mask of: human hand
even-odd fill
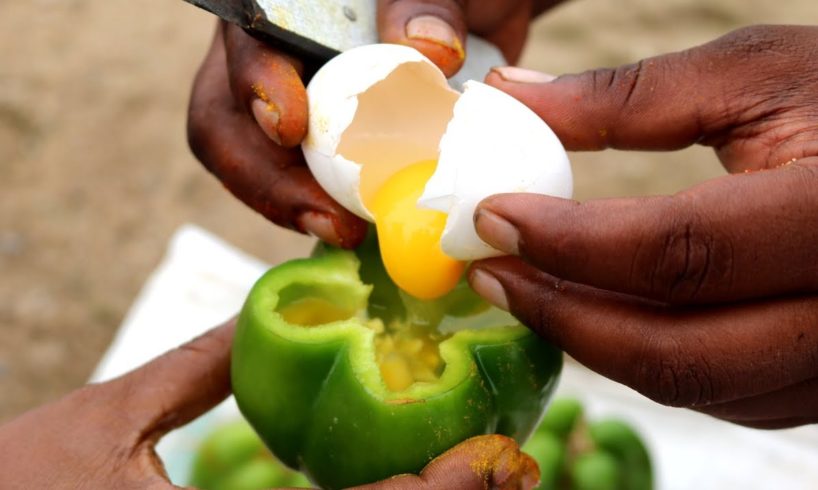
[[[366,235],[366,224],[334,201],[317,183],[310,172],[298,147],[307,130],[307,96],[301,77],[302,63],[252,38],[237,26],[220,21],[210,50],[198,72],[191,96],[188,119],[188,140],[192,151],[208,170],[214,174],[230,192],[271,221],[285,227],[312,234],[329,243],[345,247],[355,247]]]
[[[121,377],[105,383],[85,386],[57,401],[28,412],[0,427],[0,472],[3,489],[66,488],[113,488],[166,489],[177,488],[170,483],[154,448],[164,434],[194,419],[224,399],[230,392],[230,351],[235,325],[231,321]],[[419,476],[398,476],[382,483],[363,487],[370,490],[473,488],[532,488],[540,476],[536,464],[530,457],[522,453],[511,438],[491,435],[473,438],[457,446],[431,462]]]
[[[818,27],[758,26],[737,31],[704,46],[622,67],[564,76],[548,83],[514,83],[515,71],[493,73],[488,80],[539,112],[570,150],[597,150],[602,148],[672,150],[697,143],[713,147],[731,175],[706,182],[673,196],[594,200],[583,203],[533,195],[506,195],[488,198],[476,212],[476,229],[488,243],[515,256],[476,263],[470,274],[472,285],[489,300],[505,308],[587,366],[664,404],[687,407],[747,426],[776,429],[818,421],[818,247],[818,60],[814,57]]]
[[[366,235],[366,225],[363,221],[333,201],[311,176],[298,147],[306,133],[308,119],[306,93],[302,79],[304,67],[302,62],[253,38],[236,25],[220,22],[212,46],[197,75],[190,102],[188,125],[189,144],[196,157],[238,198],[273,222],[285,227],[312,234],[329,243],[349,248],[358,245]],[[461,0],[379,0],[379,28],[384,41],[411,45],[430,57],[449,76],[460,70],[465,58],[465,36],[469,29],[496,43],[510,60],[516,61],[522,49],[531,17],[559,2],[555,0],[531,0],[472,2]]]
[[[168,481],[162,464],[153,448],[165,433],[192,420],[224,399],[230,392],[230,350],[235,324],[230,322],[178,348],[123,376],[101,384],[87,385],[54,402],[32,410],[0,426],[0,471],[3,489],[68,488],[78,489],[127,488],[161,489],[174,488]]]
[[[457,73],[464,63],[466,54],[466,37],[469,32],[481,37],[498,47],[512,65],[518,61],[526,41],[530,22],[539,15],[565,0],[481,0],[378,0],[378,19],[380,35],[383,42],[409,45],[419,50],[439,66],[447,76],[451,77]]]

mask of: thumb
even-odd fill
[[[153,360],[134,371],[109,382],[109,388],[115,393],[133,425],[149,439],[157,439],[169,431],[194,419],[225,399],[230,394],[230,354],[236,320],[231,321]]]
[[[483,435],[466,440],[430,462],[419,475],[400,475],[379,483],[357,487],[356,490],[413,490],[462,489],[530,489],[535,487],[540,477],[539,467],[532,457],[522,452],[514,440],[503,435]]]
[[[465,45],[467,33],[466,10],[467,0],[378,0],[378,26],[382,42],[407,45],[415,48],[431,60],[449,77],[455,75],[462,67],[465,60]]]

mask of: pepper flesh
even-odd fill
[[[329,249],[320,257],[289,262],[268,272],[252,289],[240,316],[233,349],[232,372],[233,390],[241,411],[275,455],[289,466],[303,470],[314,483],[326,488],[340,488],[377,481],[400,473],[418,473],[429,461],[465,439],[479,434],[500,433],[523,442],[535,427],[555,387],[562,364],[561,353],[519,324],[491,323],[505,316],[470,297],[465,286],[433,305],[400,296],[371,255],[363,263],[360,275],[376,285],[366,285],[359,276],[359,260],[352,252]],[[388,368],[376,358],[389,350],[378,349],[379,327],[397,325],[453,326],[437,347],[442,369],[426,382],[410,372],[410,382],[389,383]]]

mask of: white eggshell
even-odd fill
[[[503,193],[535,193],[567,198],[571,197],[573,189],[573,178],[567,154],[553,131],[531,110],[508,94],[479,82],[471,81],[466,83],[463,94],[455,105],[453,117],[440,144],[440,154],[437,170],[428,182],[424,192],[419,201],[420,206],[441,211],[449,215],[441,243],[444,253],[459,260],[475,260],[501,254],[477,237],[473,222],[473,215],[478,203],[488,196]]]
[[[446,78],[434,64],[416,50],[405,46],[386,44],[376,44],[353,49],[338,56],[322,67],[314,77],[307,88],[310,119],[307,138],[301,146],[310,170],[327,193],[347,209],[365,219],[372,221],[372,215],[366,208],[359,194],[362,163],[346,158],[341,151],[342,138],[353,121],[359,106],[359,96],[388,77],[400,67],[409,63],[422,65],[423,77],[441,90],[457,94],[448,87]],[[436,158],[438,135],[430,150],[432,154],[413,157],[419,161],[424,158]],[[376,137],[400,137],[396,135],[372,134]],[[406,94],[395,94],[397,101]],[[375,126],[373,133],[383,129]],[[394,114],[393,118],[400,118],[401,114]],[[386,111],[392,110],[385,106]]]
[[[440,245],[446,254],[460,260],[475,260],[501,254],[477,237],[473,222],[473,214],[478,203],[490,195],[514,192],[538,193],[567,198],[572,195],[572,175],[567,155],[554,133],[539,117],[519,101],[497,89],[475,81],[466,82],[463,95],[451,89],[441,71],[418,51],[405,46],[380,44],[355,48],[336,57],[319,70],[308,87],[310,119],[308,136],[302,146],[309,167],[321,186],[341,205],[364,219],[374,220],[361,195],[362,167],[382,169],[381,175],[370,182],[380,182],[407,165],[426,160],[438,160],[437,170],[428,182],[418,206],[445,212],[448,217]]]

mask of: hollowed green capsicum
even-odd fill
[[[232,371],[233,390],[241,411],[275,455],[287,465],[304,471],[314,483],[326,488],[339,488],[376,481],[401,473],[418,473],[430,460],[469,437],[490,433],[505,434],[522,443],[536,426],[555,387],[562,364],[561,353],[506,314],[483,303],[464,285],[436,302],[420,302],[402,293],[388,280],[377,253],[377,245],[371,242],[356,253],[364,255],[363,266],[354,252],[323,248],[314,258],[293,261],[270,270],[253,286],[239,318],[233,350]]]

